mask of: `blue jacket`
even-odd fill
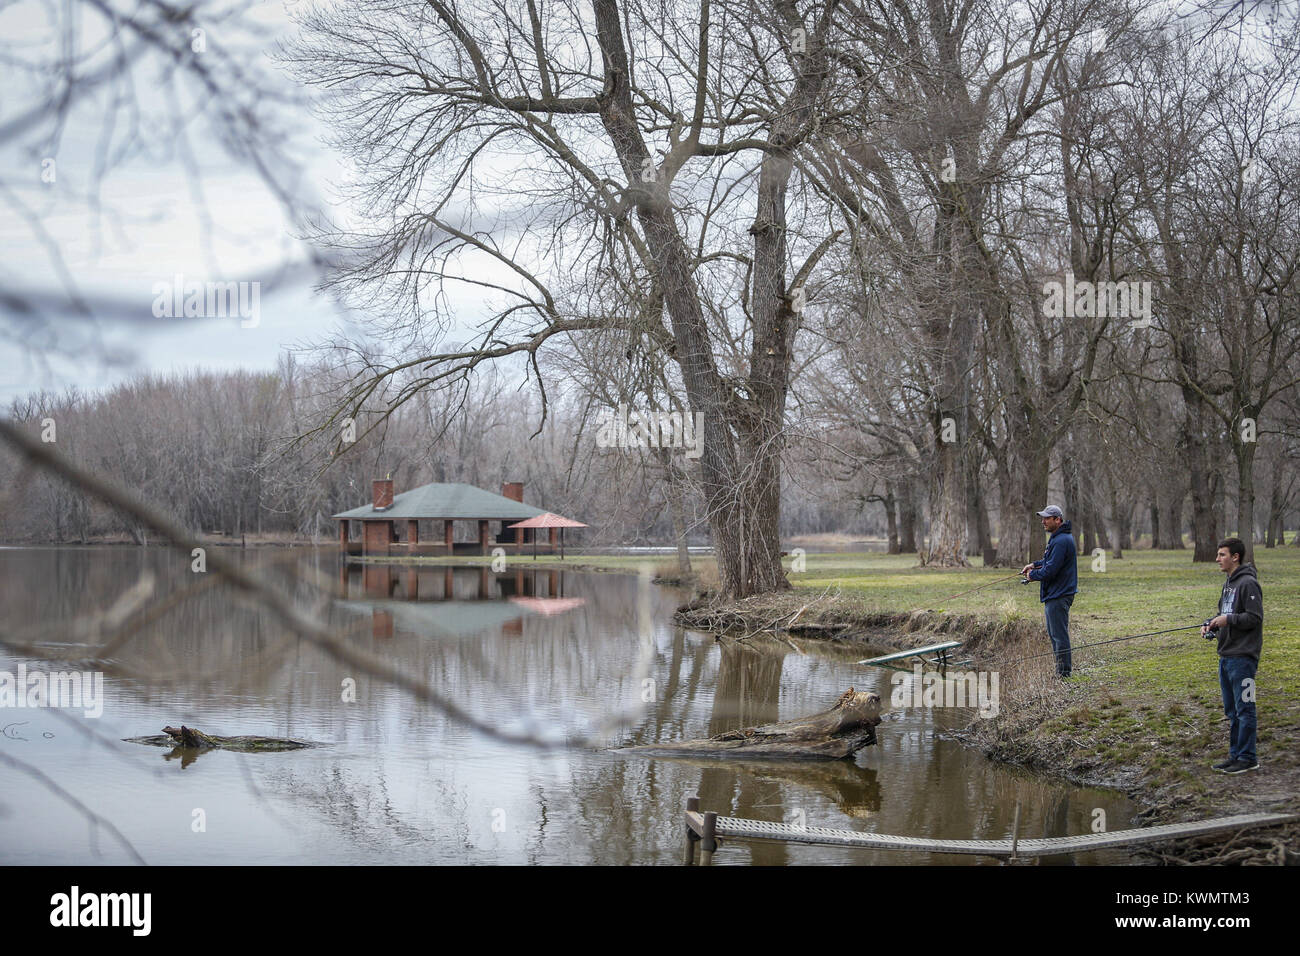
[[[1040,603],[1077,593],[1077,547],[1071,533],[1071,523],[1067,520],[1053,533],[1048,542],[1042,560],[1035,562],[1027,578],[1040,581]]]

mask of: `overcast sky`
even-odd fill
[[[171,142],[148,143],[149,132],[142,133],[144,152],[103,178],[97,204],[86,195],[103,144],[125,141],[124,124],[106,137],[104,96],[95,95],[73,109],[50,156],[39,136],[0,138],[0,347],[0,403],[38,389],[100,388],[140,370],[165,371],[188,368],[272,368],[283,349],[321,339],[347,318],[329,298],[312,292],[317,275],[305,266],[306,252],[283,208],[262,179],[226,157],[205,122],[191,123],[189,145],[197,177],[188,175]],[[21,2],[0,8],[0,127],[39,101],[39,86],[22,64],[39,62],[59,33],[49,4]],[[256,279],[262,282],[257,324],[238,318],[156,317],[153,310],[158,283],[174,284],[178,275],[183,283]],[[343,169],[320,143],[320,129],[300,110],[299,153],[309,164],[303,177],[312,198],[326,204]],[[267,50],[293,28],[282,3],[270,0],[254,11],[265,32],[259,37]],[[66,282],[52,249],[96,316],[89,320],[66,308]],[[139,88],[142,115],[168,109],[153,90]],[[86,13],[80,43],[84,50],[99,40],[92,17]],[[146,81],[161,65],[135,71]],[[53,158],[53,183],[43,180]]]
[[[193,176],[188,174],[171,142],[150,142],[157,133],[149,115],[168,117],[167,103],[150,84],[150,65],[137,68],[131,94],[138,99],[144,119],[136,140],[144,149],[103,179],[96,202],[87,193],[104,146],[125,141],[124,124],[106,134],[106,95],[85,96],[69,114],[54,146],[30,135],[0,138],[0,404],[38,389],[101,388],[140,370],[167,371],[196,368],[272,368],[284,349],[322,340],[343,322],[353,338],[366,333],[366,315],[345,316],[328,297],[312,293],[316,275],[303,266],[306,252],[282,206],[260,177],[226,157],[203,121],[187,125]],[[104,39],[103,20],[86,5],[22,1],[0,6],[0,131],[39,101],[41,74],[27,68],[57,53],[63,11],[73,10],[80,27],[78,49],[92,49]],[[242,328],[240,318],[155,317],[153,308],[157,283],[173,284],[182,281],[262,280],[257,326]],[[321,128],[300,109],[297,153],[306,163],[302,176],[308,197],[338,219],[347,211],[331,205],[335,183],[347,178],[347,169],[321,143]],[[269,54],[277,41],[295,32],[289,10],[309,0],[267,0],[250,8],[259,28],[250,37],[213,37]],[[481,295],[463,289],[452,302],[463,321],[450,337],[464,340],[475,317],[485,313]],[[89,320],[66,308],[68,280],[73,281],[96,316]],[[42,181],[49,160],[55,161],[53,182]],[[116,0],[126,14],[138,9],[126,0]],[[93,56],[84,63],[83,73],[97,65]],[[1294,14],[1295,0],[1282,4]]]

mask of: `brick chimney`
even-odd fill
[[[505,482],[502,486],[501,495],[514,501],[522,503],[524,486],[523,482]]]
[[[391,479],[386,478],[372,481],[372,492],[373,506],[375,510],[386,510],[392,506],[394,497],[394,485]]]

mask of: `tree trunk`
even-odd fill
[[[887,528],[888,554],[899,554],[900,550],[896,512],[896,500],[892,484],[887,482],[884,500]]]
[[[1133,528],[1135,517],[1136,502],[1129,501],[1124,504],[1120,514],[1120,521],[1117,530],[1117,536],[1119,540],[1118,548],[1131,550],[1133,546]]]
[[[1192,532],[1194,540],[1193,562],[1210,562],[1214,560],[1220,535],[1220,525],[1217,519],[1221,511],[1216,511],[1216,496],[1221,489],[1216,486],[1213,464],[1205,433],[1204,421],[1205,412],[1198,395],[1184,389],[1184,401],[1189,405],[1182,432],[1184,455],[1188,463],[1192,509]]]
[[[968,464],[966,475],[967,499],[967,556],[979,556],[992,546],[987,509],[984,505],[984,496],[981,489],[979,455],[972,449],[967,456]]]
[[[988,523],[988,509],[984,505],[984,489],[980,479],[980,457],[971,450],[971,465],[966,472],[966,557],[978,554],[982,554],[993,546],[993,535]]]
[[[1109,495],[1110,511],[1110,516],[1114,532],[1114,545],[1111,556],[1116,559],[1123,559],[1124,540],[1127,535],[1127,519],[1122,515],[1115,483],[1112,481]]]
[[[875,693],[859,692],[850,687],[828,710],[804,718],[729,731],[706,739],[624,748],[618,752],[658,756],[766,759],[849,759],[859,750],[876,742],[875,728],[880,722],[880,699]]]
[[[913,482],[909,480],[903,483],[902,492],[899,497],[900,553],[909,554],[917,553],[916,532],[917,517],[916,500],[916,490]]]
[[[928,566],[951,567],[967,567],[965,556],[966,528],[964,474],[960,442],[943,440],[946,416],[941,411],[936,414],[934,424],[937,464],[935,479],[931,485],[929,546],[924,563]]]
[[[1080,551],[1083,544],[1083,521],[1079,477],[1074,456],[1068,452],[1062,457],[1061,468],[1063,479],[1066,517],[1072,521],[1072,533],[1075,539],[1076,552]]]
[[[1004,475],[1000,478],[1000,512],[1001,522],[997,562],[998,566],[1018,569],[1028,562],[1037,559],[1041,553],[1039,543],[1042,539],[1042,520],[1036,513],[1046,503],[1050,465],[1048,457],[1044,454],[1036,454],[1030,449],[1031,458],[1020,463],[1017,456],[1012,456]]]
[[[674,536],[677,546],[677,554],[678,574],[684,577],[692,573],[687,537],[684,501],[684,492],[681,479],[673,462],[671,454],[664,456],[666,479],[666,490]]]
[[[1156,491],[1156,502],[1160,516],[1159,536],[1155,540],[1154,547],[1163,550],[1181,550],[1185,548],[1182,536],[1183,519],[1183,506],[1187,496],[1187,487],[1185,479],[1181,475],[1177,481],[1163,483]]]
[[[1241,441],[1238,435],[1238,440],[1234,441],[1236,456],[1238,484],[1237,506],[1237,521],[1238,535],[1245,544],[1245,555],[1242,563],[1253,562],[1253,545],[1255,537],[1254,514],[1254,464],[1257,447],[1256,443]]]
[[[750,294],[752,329],[748,374],[742,394],[720,376],[691,259],[669,193],[670,175],[645,177],[654,162],[637,122],[629,76],[631,67],[623,36],[621,15],[615,0],[593,0],[596,37],[605,61],[606,87],[600,98],[600,118],[629,183],[636,183],[635,206],[671,323],[675,360],[679,363],[691,410],[705,417],[704,449],[700,460],[702,487],[720,575],[722,597],[732,599],[790,587],[780,563],[780,464],[789,373],[799,318],[792,305],[793,290],[787,288],[786,191],[793,168],[793,145],[812,119],[813,109],[832,67],[820,38],[809,32],[806,52],[796,60],[796,81],[788,99],[774,112],[760,166],[754,221],[749,230],[753,243]]]

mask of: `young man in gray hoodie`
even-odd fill
[[[1217,639],[1220,682],[1225,714],[1230,718],[1230,740],[1229,759],[1213,766],[1215,770],[1230,774],[1239,774],[1259,768],[1256,751],[1257,724],[1255,698],[1255,676],[1262,646],[1262,594],[1253,565],[1244,563],[1245,545],[1239,538],[1227,538],[1219,544],[1216,559],[1219,568],[1228,576],[1221,592],[1218,615],[1208,620],[1202,628],[1203,637]]]

